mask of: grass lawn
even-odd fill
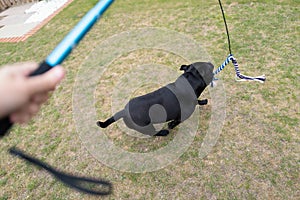
[[[9,155],[6,150],[12,146],[16,146],[62,170],[79,175],[105,178],[114,184],[114,193],[106,199],[299,199],[300,195],[299,169],[300,165],[300,132],[299,127],[300,109],[300,0],[240,0],[232,1],[224,0],[223,3],[231,36],[233,53],[238,60],[242,74],[255,76],[265,74],[268,80],[263,84],[255,82],[236,82],[234,78],[234,70],[232,65],[226,67],[218,76],[223,81],[226,97],[226,116],[221,134],[209,154],[203,158],[199,158],[198,151],[208,129],[212,109],[210,104],[201,109],[200,123],[195,138],[185,153],[178,159],[162,169],[151,172],[139,173],[123,172],[107,166],[90,153],[76,128],[76,121],[73,116],[74,87],[78,74],[94,50],[107,39],[126,31],[153,27],[178,32],[199,44],[205,49],[215,67],[222,63],[228,54],[226,36],[218,1],[190,0],[186,1],[172,0],[117,0],[63,64],[67,72],[66,77],[37,116],[26,126],[15,126],[8,137],[1,140],[0,151],[0,199],[97,199],[96,197],[85,195],[68,188],[43,171]],[[71,4],[25,42],[0,44],[0,65],[25,61],[42,61],[68,32],[97,1],[74,0]],[[174,54],[156,49],[139,49],[115,58],[99,80],[94,94],[97,116],[102,119],[111,116],[112,93],[120,78],[138,64],[156,63],[177,70],[181,64],[188,64],[185,59]],[[165,138],[143,139],[130,137],[117,126],[113,126],[105,132],[112,141],[121,148],[133,152],[147,153],[166,145],[174,139],[174,133]],[[150,91],[160,85],[143,85],[144,86],[134,91],[132,96]],[[210,99],[209,92],[205,91],[203,97]]]

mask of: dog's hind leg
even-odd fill
[[[161,130],[157,133],[153,136],[167,136],[169,133],[169,131],[164,129],[162,130]]]
[[[97,123],[96,123],[99,127],[104,128],[105,128],[116,121],[123,117],[124,117],[124,110],[122,110],[118,112],[113,116],[105,121],[106,122],[97,121]]]
[[[169,129],[173,129],[182,122],[178,120],[174,120],[168,123],[168,127]]]

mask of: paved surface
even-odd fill
[[[37,12],[26,12],[33,6],[38,3],[29,3],[22,5],[12,7],[0,13],[0,42],[17,42],[24,41],[32,35],[48,22],[65,7],[70,4],[74,0],[69,0],[59,7],[52,13],[47,16],[41,20],[31,20]]]

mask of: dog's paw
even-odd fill
[[[170,133],[169,132],[168,130],[162,130],[160,131],[153,136],[166,136]]]
[[[97,127],[98,126],[102,128],[106,128],[108,126],[105,122],[97,121],[96,125],[97,123]]]
[[[208,104],[208,100],[206,99],[202,100],[198,100],[198,105],[207,105]]]

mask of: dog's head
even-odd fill
[[[213,78],[213,71],[214,67],[211,63],[207,62],[198,62],[188,65],[182,65],[180,68],[180,70],[183,70],[185,72],[190,72],[194,74],[199,74],[203,79],[206,85],[209,85],[211,82]]]

